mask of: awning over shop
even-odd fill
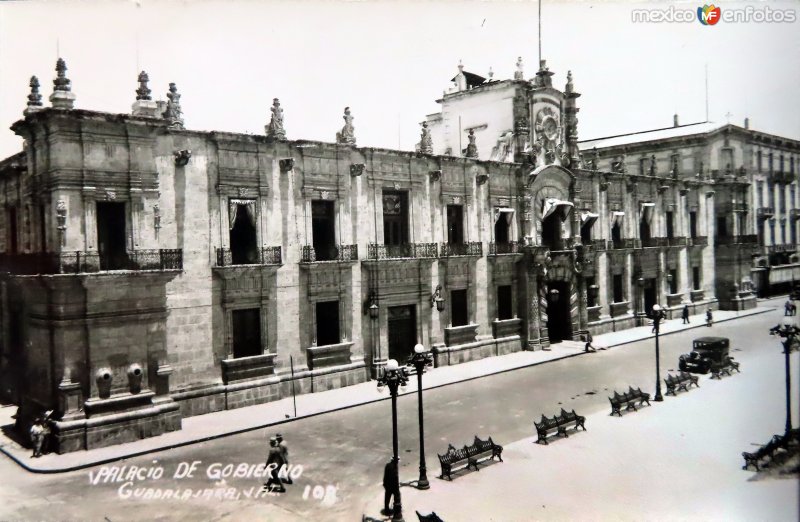
[[[545,219],[555,212],[557,211],[563,221],[568,217],[571,210],[574,206],[572,202],[560,200],[553,198],[547,198],[544,202],[542,214],[542,219]]]
[[[589,212],[590,211],[585,211],[580,213],[581,227],[592,227],[595,222],[598,218],[600,214]]]
[[[495,213],[494,220],[496,224],[500,219],[504,217],[506,221],[509,225],[512,223],[514,214],[514,209],[506,207],[495,207]]]

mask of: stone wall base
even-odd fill
[[[523,350],[523,342],[519,335],[512,336],[495,339],[488,339],[459,345],[449,346],[443,346],[439,345],[435,346],[435,367],[454,365],[485,358],[517,352]]]
[[[52,438],[54,451],[60,454],[74,451],[87,450],[110,446],[156,436],[181,429],[181,416],[178,404],[167,398],[153,400],[153,405],[130,411],[79,419],[67,419],[55,421]]]
[[[600,320],[588,323],[588,330],[594,335],[592,336],[607,333],[630,329],[636,326],[636,317],[632,315],[621,315],[623,316],[601,318]]]
[[[739,311],[752,309],[757,307],[757,297],[754,295],[745,297],[732,299],[719,302],[719,309],[724,310]]]

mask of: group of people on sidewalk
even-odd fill
[[[270,446],[266,463],[270,473],[269,480],[263,485],[268,491],[281,493],[286,491],[284,484],[291,484],[293,483],[288,474],[288,448],[281,434],[279,433],[274,436],[270,437]]]
[[[689,318],[690,312],[688,305],[685,305],[682,311],[682,320],[683,320],[682,324],[690,324]],[[711,308],[708,308],[706,312],[706,326],[710,328],[713,324],[713,313]]]

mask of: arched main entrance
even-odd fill
[[[570,302],[570,298],[572,291],[570,282],[566,281],[549,281],[548,286],[547,314],[548,320],[548,332],[550,344],[556,343],[566,340],[572,339],[572,319]]]

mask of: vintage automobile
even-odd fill
[[[693,351],[688,354],[684,354],[679,357],[679,370],[697,373],[707,373],[713,368],[722,365],[728,357],[729,349],[729,339],[722,337],[703,337],[693,340]]]

